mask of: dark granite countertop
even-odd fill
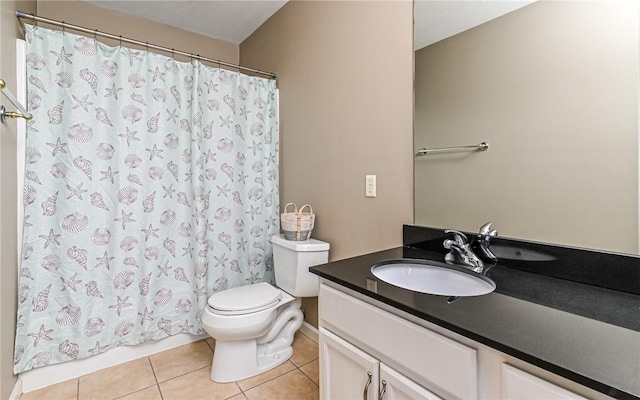
[[[414,258],[444,261],[442,253],[409,247],[400,247],[309,268],[314,274],[427,321],[431,322],[483,344],[613,397],[621,399],[640,399],[640,295],[554,277],[499,265],[495,266],[486,274],[496,282],[496,292],[475,297],[462,297],[448,305],[446,297],[413,292],[388,284],[375,278],[370,271],[372,265],[384,260],[404,258]],[[377,280],[377,292],[367,290],[366,279]]]

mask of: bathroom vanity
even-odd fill
[[[496,282],[496,290],[488,295],[460,298],[452,302],[448,298],[405,290],[376,279],[370,270],[372,265],[390,259],[422,259],[443,261],[442,238],[446,237],[441,230],[404,226],[405,246],[313,267],[311,271],[320,277],[319,307],[320,379],[321,399],[509,399],[640,398],[640,295],[637,291],[640,261],[637,257],[599,253],[580,256],[573,252],[597,253],[588,251],[544,245],[531,245],[508,240],[496,241],[496,246],[513,251],[486,274]],[[597,277],[583,276],[584,271],[597,270],[597,266],[587,265],[590,260],[606,270]],[[590,279],[603,282],[597,287]],[[621,290],[610,287],[621,285]]]

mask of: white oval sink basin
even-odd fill
[[[496,289],[495,283],[489,278],[464,268],[433,261],[406,259],[390,260],[373,265],[371,269],[372,274],[379,279],[389,284],[413,291],[437,295],[452,296],[476,296],[490,293]]]

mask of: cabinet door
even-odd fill
[[[502,365],[502,398],[512,400],[532,400],[545,399],[568,400],[586,400],[586,398],[579,395],[529,373],[504,363]]]
[[[380,364],[380,400],[442,400],[442,399],[416,383],[394,370],[384,364]]]
[[[379,361],[325,329],[321,327],[319,335],[320,359],[320,399],[327,400],[377,400]]]

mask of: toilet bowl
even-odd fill
[[[317,278],[307,270],[311,266],[326,263],[328,259],[329,244],[313,239],[305,241],[288,241],[281,236],[274,236],[271,240],[274,251],[274,266],[277,288],[265,282],[233,288],[213,294],[208,300],[208,305],[203,314],[202,321],[205,331],[216,340],[211,372],[211,379],[216,382],[234,382],[254,376],[276,367],[289,359],[293,353],[292,344],[295,333],[303,323],[303,316],[300,297],[317,296],[318,287]]]

